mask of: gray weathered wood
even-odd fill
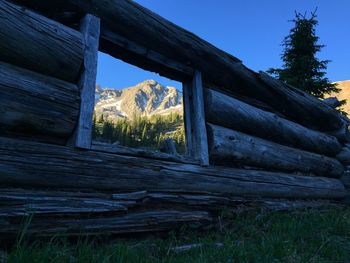
[[[322,101],[332,108],[336,108],[340,106],[341,106],[342,103],[335,97],[330,97],[328,98],[322,100]]]
[[[340,128],[333,131],[326,132],[332,136],[336,137],[340,142],[345,143],[349,143],[350,141],[350,140],[349,121],[348,121],[347,117],[339,113],[342,119],[342,124]]]
[[[16,137],[26,137],[35,140],[41,140],[50,142],[63,144],[68,138],[73,131],[76,124],[79,112],[79,95],[77,86],[73,84],[24,69],[0,62],[0,133]]]
[[[186,144],[186,152],[188,156],[190,156],[194,157],[195,155],[194,143],[193,132],[192,122],[193,116],[192,118],[193,110],[192,89],[192,85],[191,81],[186,81],[188,82],[183,82],[183,100],[184,120]]]
[[[88,14],[87,14],[82,21],[80,31],[82,32],[85,43],[83,71],[79,83],[81,98],[81,103],[79,120],[77,128],[75,132],[75,146],[81,148],[89,149],[91,147],[92,137],[92,117],[94,108],[95,96],[95,92],[97,69],[98,50],[100,33],[100,19]]]
[[[193,146],[195,150],[195,158],[199,159],[202,165],[209,165],[208,146],[207,134],[206,130],[205,119],[204,102],[202,80],[200,71],[196,71],[193,77],[191,89],[192,89],[192,105],[191,109],[193,109],[191,116],[192,118],[192,122],[191,126],[193,131]]]
[[[289,146],[292,146],[316,153],[333,156],[340,152],[342,146],[335,137],[313,130],[307,128],[278,116],[272,113],[261,110],[238,100],[234,98],[210,89],[205,89],[205,106],[206,118],[208,122],[236,130],[241,132],[259,137]]]
[[[238,211],[260,208],[276,210],[282,210],[311,208],[334,205],[335,201],[321,200],[293,200],[252,197],[228,197],[203,194],[188,194],[169,192],[129,192],[116,194],[89,192],[78,192],[74,189],[57,191],[51,189],[39,190],[12,188],[0,188],[0,239],[8,240],[16,237],[24,221],[30,224],[26,235],[31,237],[36,236],[98,234],[104,233],[113,234],[119,234],[143,232],[166,231],[173,230],[187,224],[202,226],[216,221],[223,209],[240,210]]]
[[[90,12],[101,18],[102,24],[101,46],[105,52],[115,56],[114,52],[120,45],[114,45],[109,40],[114,33],[139,45],[147,50],[151,50],[170,60],[186,66],[197,69],[203,73],[203,82],[210,85],[212,84],[228,92],[232,91],[241,95],[261,101],[291,119],[308,127],[324,131],[339,129],[342,124],[338,114],[332,110],[325,110],[322,106],[326,106],[322,101],[313,99],[302,92],[298,92],[288,88],[281,88],[261,79],[259,74],[247,68],[236,58],[222,51],[200,38],[141,6],[134,1],[120,0],[116,1],[104,0],[63,0],[55,4],[51,9],[37,0],[17,0],[45,12],[49,15],[56,12],[68,11],[88,13]],[[158,72],[160,68],[159,63],[154,65],[146,60],[138,60],[133,59],[132,63],[140,67],[146,67],[150,70]],[[104,37],[104,32],[108,32],[108,36]],[[181,71],[181,67],[177,67],[177,71]],[[184,74],[190,76],[185,72],[180,72]]]
[[[84,45],[81,33],[45,17],[4,0],[0,2],[0,55],[3,62],[9,63],[64,80],[75,83],[77,82],[83,59],[83,51]]]
[[[30,227],[26,230],[26,235],[32,237],[37,237],[71,235],[79,236],[83,233],[87,235],[96,234],[94,235],[109,234],[126,234],[149,233],[168,231],[172,229],[179,228],[185,224],[195,225],[196,223],[199,226],[208,224],[212,221],[209,213],[202,211],[180,211],[169,209],[170,210],[152,211],[141,211],[124,215],[115,215],[95,218],[91,217],[71,218],[67,217],[59,218],[54,218],[50,217],[46,218],[34,218],[30,222]],[[10,240],[16,238],[20,232],[19,228],[20,224],[16,223],[11,223],[10,219],[6,218],[0,221],[0,239]]]
[[[337,154],[335,158],[339,160],[339,161],[345,165],[350,165],[350,149],[347,145],[345,148],[344,146],[341,152]]]
[[[309,152],[292,148],[251,136],[216,125],[208,124],[208,131],[210,160],[216,164],[230,164],[233,166],[238,166],[243,164],[264,168],[269,170],[296,171],[307,173],[312,173],[323,176],[332,177],[340,177],[344,170],[343,165],[335,159]]]
[[[91,150],[104,152],[109,153],[115,153],[121,155],[133,156],[147,158],[157,159],[162,160],[182,163],[199,164],[199,162],[190,157],[179,155],[169,154],[147,149],[126,147],[118,145],[118,146],[105,143],[97,142],[98,141],[93,141],[91,146]]]
[[[337,130],[342,127],[343,123],[340,113],[315,97],[302,91],[292,87],[274,78],[263,72],[260,72],[259,77],[267,86],[266,91],[272,96],[280,98],[280,111],[284,114],[296,120],[304,126],[325,131]]]
[[[179,62],[151,49],[122,36],[115,32],[111,32],[107,27],[103,27],[101,31],[101,36],[104,38],[101,42],[100,50],[124,61],[131,64],[136,65],[146,70],[152,71],[168,78],[180,81],[184,81],[194,74],[194,69],[187,65]]]
[[[255,170],[246,170],[214,166],[204,167],[197,165],[175,163],[149,159],[140,158],[90,151],[81,151],[77,149],[61,146],[4,138],[0,138],[0,185],[4,186],[27,187],[36,188],[40,187],[51,188],[69,188],[74,187],[76,192],[80,189],[94,189],[104,191],[159,191],[164,192],[168,191],[186,193],[210,193],[216,195],[252,196],[286,198],[337,199],[344,197],[346,193],[343,185],[339,180],[330,178],[305,176]]]

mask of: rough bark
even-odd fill
[[[294,172],[298,171],[306,173],[310,173],[322,176],[333,177],[337,178],[341,176],[344,170],[343,165],[335,159],[285,146],[262,139],[248,135],[216,125],[208,124],[208,134],[210,150],[210,157],[212,162],[216,164],[224,164],[233,166],[246,165],[259,167],[270,170],[278,170]]]
[[[279,143],[284,145],[291,146],[313,152],[330,156],[333,156],[340,152],[342,146],[335,137],[310,129],[293,122],[280,117],[273,113],[261,110],[234,98],[210,89],[205,89],[206,118],[208,122],[235,130]]]
[[[0,1],[0,53],[2,61],[9,63],[64,80],[75,83],[78,79],[83,59],[83,50],[84,46],[81,33],[54,21],[6,1]]]
[[[0,63],[0,133],[14,136],[18,136],[47,141],[55,143],[63,143],[71,134],[76,124],[79,112],[79,96],[77,86],[64,81],[49,77],[23,69],[1,62]]]
[[[219,195],[252,196],[285,198],[340,199],[345,195],[344,187],[339,180],[321,177],[313,177],[280,173],[251,170],[247,170],[213,166],[203,167],[197,165],[173,163],[157,160],[145,159],[91,151],[83,151],[61,146],[0,138],[0,182],[1,186],[60,188],[70,188],[74,186],[76,190],[82,189],[95,189],[101,191],[166,191],[186,193],[208,193]]]

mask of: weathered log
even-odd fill
[[[332,108],[336,108],[342,105],[342,103],[335,97],[331,97],[327,98],[322,100],[322,101]]]
[[[190,123],[189,127],[186,126],[186,138],[187,142],[192,141],[186,144],[187,148],[191,147],[193,149],[188,149],[189,156],[194,158],[200,162],[200,164],[205,166],[209,164],[208,148],[207,135],[205,121],[205,117],[203,89],[202,81],[201,72],[196,70],[192,79],[190,83],[186,82],[183,88],[187,90],[184,93],[184,102],[187,107],[185,109],[185,115],[188,114],[185,118],[186,125]]]
[[[55,143],[63,143],[71,134],[76,124],[79,112],[79,95],[77,86],[73,84],[23,69],[1,62],[0,63],[0,133],[15,136],[27,137]]]
[[[331,178],[303,176],[272,172],[246,170],[215,166],[203,167],[197,165],[183,164],[147,159],[90,151],[81,151],[67,147],[5,138],[0,138],[0,182],[1,186],[60,188],[70,188],[74,186],[76,190],[81,189],[94,189],[104,191],[168,191],[186,193],[209,193],[219,195],[252,196],[286,198],[338,199],[344,197],[345,193],[344,187],[340,181]]]
[[[208,122],[239,131],[289,146],[292,146],[309,151],[330,156],[333,156],[340,152],[342,147],[335,137],[330,136],[314,130],[309,129],[298,124],[280,117],[272,113],[261,110],[231,97],[210,89],[205,89],[206,117]]]
[[[93,234],[97,235],[106,234],[123,234],[150,233],[167,231],[178,228],[185,224],[202,226],[211,222],[211,218],[207,212],[203,211],[178,211],[169,209],[160,211],[141,211],[136,213],[132,213],[120,216],[116,215],[97,218],[35,218],[31,221],[29,216],[27,220],[29,226],[25,235],[32,237],[58,236],[65,235],[89,235]],[[0,221],[1,233],[0,239],[13,239],[20,234],[20,223],[14,223],[6,218]]]
[[[264,168],[270,170],[297,171],[316,174],[321,176],[334,177],[340,177],[344,170],[342,164],[335,159],[281,145],[266,140],[251,136],[216,125],[208,124],[208,128],[209,150],[211,161],[216,164],[227,164],[233,166],[238,166],[243,164]]]
[[[84,46],[81,33],[54,21],[6,1],[0,1],[0,53],[2,61],[9,63],[64,80],[75,83],[78,79],[83,59],[83,48]]]
[[[92,132],[93,128],[92,117],[94,110],[96,81],[97,69],[98,49],[100,33],[100,20],[88,13],[82,20],[80,27],[80,31],[82,32],[85,43],[84,56],[83,70],[79,80],[79,88],[81,96],[81,105],[78,123],[75,131],[70,140],[69,145],[73,141],[74,146],[86,149],[90,149],[92,140]]]
[[[132,56],[124,56],[123,59],[140,67],[149,70],[164,73],[167,66],[167,59],[159,60],[147,56],[149,51],[168,59],[171,63],[169,71],[173,77],[175,71],[179,71],[180,75],[184,75],[190,78],[188,67],[201,71],[204,83],[211,85],[212,84],[228,92],[232,91],[241,95],[262,101],[289,118],[306,126],[324,131],[335,130],[339,129],[342,124],[338,114],[321,101],[296,90],[286,87],[279,82],[274,83],[246,67],[236,58],[217,48],[193,34],[170,22],[133,1],[121,0],[61,0],[50,7],[42,1],[36,0],[17,0],[17,2],[23,3],[52,16],[57,12],[68,11],[83,13],[92,13],[101,18],[101,37],[100,46],[103,51],[117,57],[124,52],[113,52],[117,49],[120,50],[120,43],[113,45],[114,33],[142,47],[145,59],[139,59],[143,55],[138,52],[138,57]],[[124,51],[132,53],[128,48]]]
[[[315,97],[302,91],[288,85],[283,82],[276,79],[263,72],[260,72],[259,77],[267,86],[266,92],[275,98],[279,97],[280,99],[279,105],[274,105],[274,108],[278,107],[279,111],[302,124],[304,126],[325,131],[329,131],[336,130],[342,127],[343,123],[340,113]],[[322,124],[323,120],[325,124]]]
[[[342,151],[341,152],[337,154],[335,158],[345,165],[350,165],[350,151],[349,147],[343,147]]]
[[[341,127],[335,130],[327,132],[328,134],[337,138],[340,142],[345,143],[349,143],[350,141],[349,120],[348,122],[347,117],[341,114],[340,113],[341,120],[342,118],[342,123]]]
[[[325,200],[294,200],[239,197],[227,197],[204,194],[186,194],[170,192],[133,192],[114,194],[108,194],[89,192],[42,190],[31,190],[16,188],[0,188],[0,239],[7,239],[15,238],[21,229],[21,224],[29,224],[27,235],[34,236],[92,234],[108,233],[121,234],[129,233],[173,230],[185,223],[195,224],[201,226],[216,220],[218,214],[224,209],[251,209],[262,208],[276,210],[282,210],[318,207],[325,205],[329,206],[333,202]],[[79,221],[78,225],[72,221]]]
[[[187,156],[170,154],[142,148],[134,148],[117,145],[111,145],[111,144],[94,141],[92,141],[91,149],[102,152],[118,154],[119,155],[123,155],[139,157],[155,159],[174,162],[194,164],[199,164],[199,161],[193,159]]]

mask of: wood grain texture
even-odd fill
[[[197,165],[183,164],[97,152],[79,150],[66,147],[11,139],[0,138],[0,184],[4,186],[27,187],[36,188],[40,187],[61,189],[74,187],[77,191],[81,189],[93,189],[101,191],[168,191],[186,193],[209,193],[219,195],[252,196],[286,198],[336,199],[343,198],[346,192],[342,183],[338,180],[330,178],[305,176],[255,170],[248,170],[229,168],[217,166],[202,167]]]
[[[88,14],[82,19],[80,31],[82,32],[85,43],[84,58],[83,71],[79,83],[81,98],[81,103],[79,119],[75,134],[75,146],[79,148],[90,149],[92,140],[92,119],[95,101],[95,92],[97,69],[98,51],[100,32],[100,19]]]
[[[275,84],[264,80],[260,75],[244,66],[240,60],[215,47],[192,33],[170,22],[133,1],[123,0],[63,0],[56,4],[54,9],[82,13],[92,13],[101,18],[102,24],[101,47],[105,47],[103,51],[115,56],[115,50],[120,48],[119,44],[115,45],[109,40],[111,32],[141,46],[146,50],[150,50],[159,54],[170,61],[201,71],[203,75],[203,82],[209,85],[214,85],[226,92],[231,92],[260,101],[270,106],[276,111],[296,122],[315,129],[325,131],[338,130],[342,124],[341,119],[335,110],[325,109],[325,104],[321,101],[291,88],[276,88]],[[36,0],[28,0],[24,1],[16,0],[52,14],[53,10]],[[140,67],[147,66],[151,71],[159,71],[159,64],[155,65],[153,70],[151,64],[142,59],[138,62],[134,58],[135,65]],[[187,72],[181,74],[191,77]],[[181,71],[181,67],[177,67],[177,71]],[[127,60],[128,56],[123,57]]]
[[[187,82],[183,82],[183,102],[184,120],[186,144],[186,152],[188,156],[190,156],[194,157],[195,155],[193,128],[193,126],[192,122],[193,118],[192,114],[193,114],[192,83],[191,81],[185,81]]]
[[[75,83],[77,82],[80,72],[83,60],[83,51],[84,45],[81,33],[38,14],[4,0],[0,2],[0,53],[2,61],[22,67],[60,79]]]
[[[191,89],[192,91],[192,104],[193,104],[191,108],[192,110],[191,116],[192,120],[191,128],[193,131],[192,137],[193,139],[193,145],[195,153],[195,157],[200,161],[201,165],[209,165],[208,142],[205,121],[204,100],[203,93],[203,89],[201,73],[196,70],[193,77]]]
[[[76,124],[79,112],[79,95],[77,86],[70,83],[7,64],[0,61],[0,133],[16,137],[18,136],[55,143],[64,143],[72,133]]]
[[[335,137],[310,129],[280,117],[274,114],[254,107],[234,98],[210,89],[205,89],[206,120],[211,123],[238,131],[282,144],[329,156],[333,156],[340,152],[342,146]]]
[[[0,188],[0,239],[10,240],[16,237],[21,228],[21,224],[27,220],[31,224],[26,235],[31,237],[59,235],[102,234],[119,234],[143,232],[154,233],[154,231],[167,231],[174,230],[185,224],[198,227],[215,222],[223,209],[239,210],[240,211],[259,208],[277,210],[313,208],[332,205],[334,202],[326,200],[293,200],[252,197],[236,197],[218,196],[207,194],[187,194],[172,192],[149,192],[145,191],[117,193],[78,192],[74,189],[61,191],[47,189],[43,190],[38,190],[15,188]]]
[[[341,152],[338,153],[335,158],[345,165],[350,165],[350,150],[349,146],[350,146],[348,143],[346,146],[342,148]]]
[[[138,157],[149,158],[168,161],[183,163],[195,164],[199,164],[199,162],[187,156],[178,155],[170,154],[156,151],[147,149],[137,148],[126,147],[118,145],[119,146],[111,146],[110,144],[93,141],[91,146],[91,150],[109,153],[115,153],[121,155],[133,156]]]
[[[343,125],[343,120],[338,111],[330,107],[325,103],[319,99],[307,93],[290,86],[270,76],[264,72],[260,72],[259,77],[267,86],[267,92],[273,96],[280,97],[280,103],[284,104],[280,111],[284,114],[290,116],[294,119],[298,120],[299,123],[307,127],[324,131],[339,130]]]
[[[285,146],[262,139],[244,134],[236,131],[212,124],[207,125],[208,131],[210,160],[214,163],[234,166],[245,165],[249,165],[263,168],[269,170],[278,170],[294,172],[298,171],[306,173],[312,173],[321,176],[334,177],[339,178],[344,171],[343,165],[335,159],[321,155]]]

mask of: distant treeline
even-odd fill
[[[154,149],[158,149],[163,141],[168,138],[172,138],[175,142],[178,153],[185,153],[185,137],[183,117],[177,113],[173,113],[164,116],[162,115],[153,115],[149,117],[139,116],[135,116],[131,119],[119,119],[112,121],[106,119],[103,114],[97,116],[94,113],[93,120],[93,139],[96,140],[111,143],[115,143],[123,146],[134,147],[145,147]]]

